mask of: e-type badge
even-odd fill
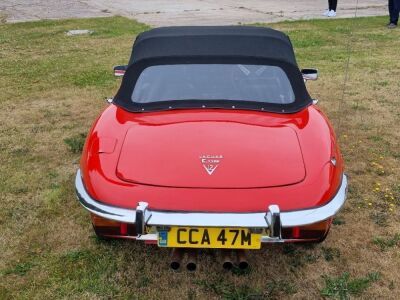
[[[223,156],[221,155],[201,155],[200,158],[202,164],[206,171],[211,176],[216,169],[223,158]]]

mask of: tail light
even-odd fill
[[[102,236],[125,237],[132,236],[136,236],[135,224],[131,224],[118,222],[106,219],[93,214],[91,216],[93,227],[97,235]]]
[[[332,222],[332,218],[318,223],[309,225],[285,228],[282,229],[282,238],[284,239],[317,240],[323,240],[328,232]]]

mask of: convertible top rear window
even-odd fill
[[[279,66],[261,65],[237,64],[175,64],[173,65],[156,65],[150,66],[143,70],[136,82],[131,97],[132,102],[143,104],[168,101],[201,100],[205,102],[218,100],[241,101],[246,101],[276,104],[289,104],[295,102],[295,96],[290,82],[285,72]]]
[[[130,112],[146,112],[176,109],[196,109],[200,108],[219,109],[255,110],[282,113],[295,113],[312,104],[312,100],[306,88],[302,75],[298,66],[290,39],[286,34],[269,28],[246,26],[185,26],[179,27],[156,28],[139,34],[134,43],[128,65],[120,87],[114,98],[113,103]]]

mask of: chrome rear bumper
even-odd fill
[[[341,185],[337,193],[331,201],[322,206],[304,210],[288,211],[281,212],[278,205],[270,205],[265,212],[249,213],[223,213],[156,211],[148,208],[148,203],[144,202],[139,202],[136,209],[128,209],[104,204],[92,198],[87,192],[83,183],[80,170],[78,170],[76,175],[75,184],[77,197],[82,206],[92,213],[104,218],[125,223],[136,223],[136,229],[138,234],[143,234],[145,226],[170,226],[233,227],[256,228],[269,228],[272,237],[280,237],[280,232],[281,228],[309,225],[326,220],[334,216],[341,208],[345,204],[347,189],[347,176],[343,173]]]

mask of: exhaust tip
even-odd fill
[[[180,263],[176,261],[172,261],[170,265],[171,269],[176,270],[178,270],[180,267]]]
[[[236,252],[238,253],[237,254],[238,264],[239,269],[244,270],[248,269],[249,268],[249,264],[246,257],[246,252],[244,250],[240,250]]]
[[[223,268],[223,269],[227,270],[231,270],[233,267],[233,263],[230,261],[225,261],[222,266]]]
[[[197,267],[196,263],[192,262],[188,262],[186,267],[188,271],[195,271]]]
[[[174,270],[178,270],[180,267],[183,255],[183,253],[182,249],[180,249],[174,248],[171,253],[171,255],[170,268]]]
[[[245,270],[249,268],[249,263],[246,261],[242,261],[238,263],[240,264],[238,265],[241,270]]]

